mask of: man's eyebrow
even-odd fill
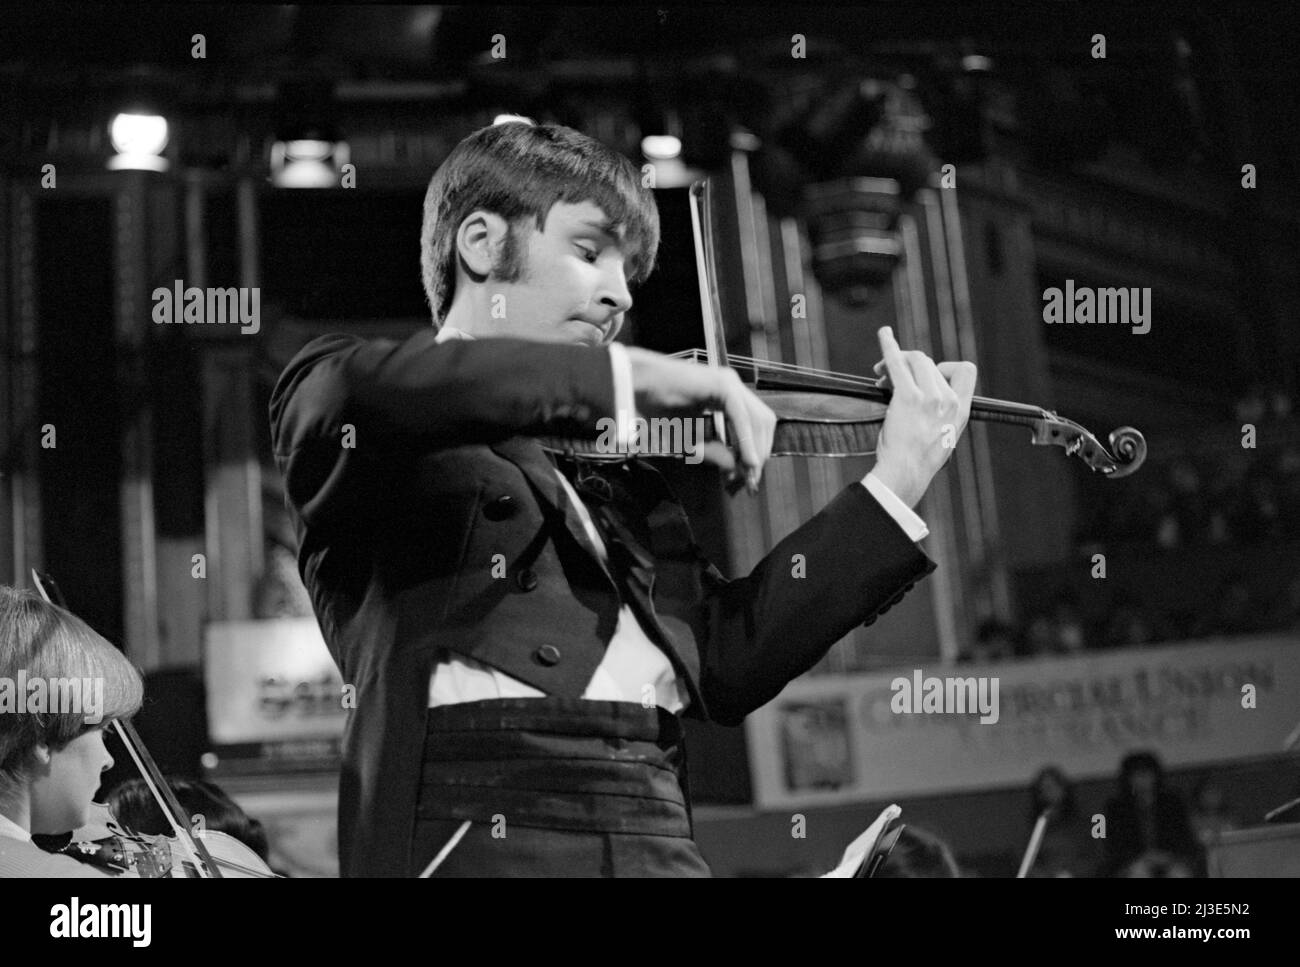
[[[621,243],[622,240],[618,232],[617,227],[611,220],[607,219],[601,220],[583,219],[579,221],[579,225],[594,230],[607,236],[614,241]]]

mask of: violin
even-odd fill
[[[92,802],[87,823],[72,833],[70,842],[56,852],[117,875],[133,874],[141,878],[200,878],[213,875],[210,868],[197,866],[186,857],[177,837],[134,832],[118,821],[107,804]],[[220,877],[227,878],[271,878],[278,877],[251,848],[234,837],[220,831],[202,829],[192,834],[202,842]]]
[[[131,722],[115,719],[110,722],[136,766],[163,816],[173,831],[172,836],[135,833],[118,822],[106,804],[92,803],[88,822],[72,833],[70,842],[56,852],[120,875],[132,873],[143,878],[279,878],[251,848],[233,837],[216,830],[193,830],[180,818],[186,815]],[[67,609],[62,592],[51,578],[32,569],[31,573],[36,588],[46,602]]]
[[[672,355],[706,365],[732,367],[753,392],[771,408],[777,417],[771,456],[853,457],[874,455],[892,391],[885,380],[727,354],[723,337],[715,252],[711,244],[707,182],[695,182],[689,192],[706,347]],[[1084,427],[1043,407],[977,396],[972,399],[969,419],[1023,426],[1031,430],[1031,444],[1061,446],[1067,455],[1078,456],[1093,470],[1115,480],[1133,474],[1146,460],[1147,445],[1141,432],[1125,425],[1108,436],[1109,449]],[[542,447],[554,452],[595,462],[626,461],[630,455],[615,453],[593,441],[545,439]],[[655,449],[662,439],[639,440],[635,456],[683,457],[680,448]],[[727,443],[728,431],[724,415],[716,412],[704,428],[704,439]]]

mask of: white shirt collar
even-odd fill
[[[0,836],[15,839],[26,842],[32,841],[29,831],[23,828],[2,814],[0,814]]]
[[[453,339],[473,340],[475,337],[464,331],[454,327],[443,325],[440,330],[435,341],[439,343]]]

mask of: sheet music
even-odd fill
[[[901,808],[894,803],[885,808],[873,823],[846,848],[841,861],[837,867],[819,878],[853,878],[858,869],[877,844],[888,825],[901,815]]]

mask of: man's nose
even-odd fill
[[[605,274],[602,280],[602,287],[598,300],[601,305],[613,309],[620,314],[626,313],[631,307],[633,302],[622,267],[611,266]]]
[[[115,760],[111,754],[106,749],[105,754],[106,762],[101,771],[105,772],[113,768]]]

